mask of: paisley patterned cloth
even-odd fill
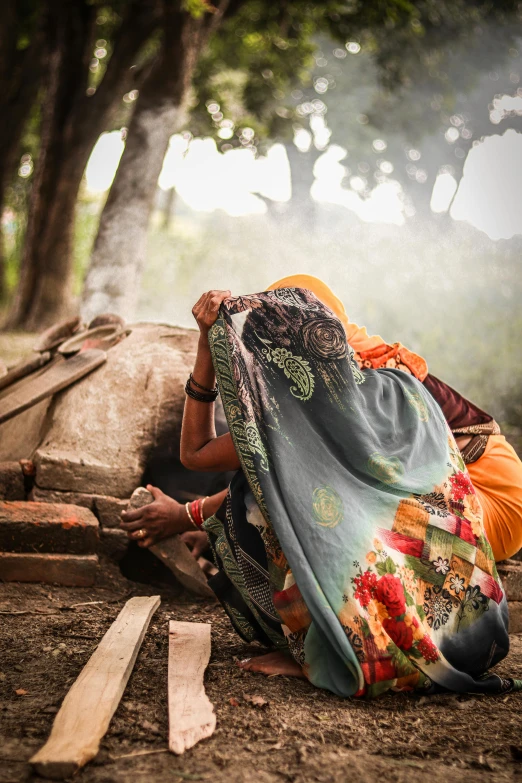
[[[504,658],[509,648],[507,604],[482,523],[481,510],[464,464],[438,405],[415,376],[393,369],[360,369],[338,318],[308,290],[290,288],[226,300],[208,337],[228,424],[243,469],[232,483],[226,505],[205,524],[220,570],[214,584],[236,628],[244,638],[279,647],[287,645],[311,682],[342,696],[375,696],[389,689],[497,693],[519,688],[520,682],[487,673],[488,668]]]

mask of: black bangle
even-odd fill
[[[217,385],[213,388],[212,389],[205,387],[201,385],[197,382],[195,380],[192,373],[190,373],[189,380],[194,386],[203,391],[209,393],[213,393],[217,392],[218,388]]]
[[[190,385],[190,379],[186,382],[185,391],[186,395],[195,400],[199,402],[210,403],[214,403],[218,395],[218,389],[209,394],[204,394],[195,390]]]

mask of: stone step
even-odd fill
[[[37,582],[67,586],[89,587],[94,584],[98,569],[98,557],[94,555],[79,555],[0,552],[0,580],[7,582]]]
[[[0,552],[31,553],[37,552],[58,553],[80,555],[93,554],[97,553],[99,523],[90,510],[75,505],[42,503],[38,502],[0,502]]]
[[[121,512],[127,509],[129,499],[122,499],[103,495],[64,491],[49,489],[43,489],[35,485],[30,492],[28,500],[49,503],[63,503],[81,506],[90,509],[95,515],[103,528],[118,528],[121,521]]]

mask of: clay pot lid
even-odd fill
[[[65,320],[52,325],[39,336],[32,350],[40,353],[54,349],[77,332],[80,328],[82,324],[81,317],[77,316],[74,318]]]
[[[80,350],[93,347],[105,349],[117,342],[130,333],[130,330],[122,329],[119,324],[108,324],[85,330],[74,336],[59,346],[58,352],[64,355],[68,355],[79,352]],[[85,346],[86,340],[90,344]]]

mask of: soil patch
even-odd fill
[[[260,651],[237,638],[221,608],[211,602],[196,600],[170,586],[158,590],[126,580],[114,571],[98,587],[86,589],[13,584],[0,584],[0,783],[18,783],[42,780],[31,772],[27,760],[48,736],[52,722],[64,696],[126,600],[134,595],[160,593],[163,603],[154,616],[130,680],[97,758],[73,778],[78,783],[177,783],[208,780],[214,783],[267,783],[316,781],[410,783],[423,779],[442,783],[510,780],[522,771],[522,763],[516,760],[521,743],[519,714],[522,696],[517,694],[498,697],[387,695],[373,702],[343,700],[301,681],[240,671],[234,662]],[[179,758],[167,752],[167,674],[168,620],[212,622],[212,658],[206,674],[207,693],[214,704],[218,720],[216,734]],[[498,667],[498,672],[522,678],[522,636],[515,635],[509,658]]]

